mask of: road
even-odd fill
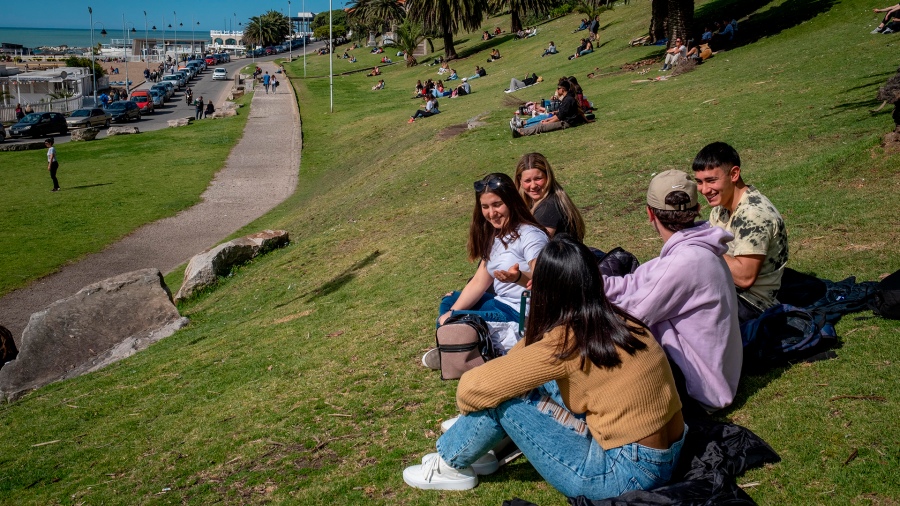
[[[238,58],[228,63],[211,66],[189,82],[195,98],[204,97],[205,102],[212,98],[217,109],[220,109],[234,83],[233,80],[212,80],[212,69],[218,67],[226,68],[230,76],[235,77],[239,69],[251,64],[254,60],[248,58]],[[185,104],[184,89],[176,92],[172,98],[152,114],[143,114],[141,120],[118,124],[114,123],[113,126],[119,125],[136,126],[143,132],[166,128],[168,120],[184,117],[194,117],[195,111],[194,106]],[[33,142],[41,139],[21,138],[16,139],[7,137],[5,143],[18,143]],[[54,136],[56,144],[68,142],[72,136],[68,134]],[[257,62],[273,60],[279,58],[286,58],[285,54],[260,58],[255,58]],[[133,89],[147,89],[155,83],[147,81]],[[99,138],[105,137],[102,133]]]

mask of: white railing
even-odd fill
[[[59,112],[65,114],[82,107],[84,102],[84,97],[80,95],[64,99],[53,100],[42,102],[32,103],[31,106],[34,113],[43,112]],[[4,106],[0,104],[0,121],[5,122],[15,122],[15,105]]]

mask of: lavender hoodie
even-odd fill
[[[669,357],[682,371],[686,380],[687,393],[709,411],[724,408],[732,402],[738,385],[742,362],[742,346],[737,313],[738,305],[732,275],[722,256],[727,252],[727,243],[734,238],[729,232],[702,222],[696,226],[676,233],[664,244],[660,256],[642,265],[632,274],[621,277],[604,277],[606,295],[612,302],[644,322],[650,329]]]

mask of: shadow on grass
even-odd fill
[[[753,43],[763,38],[772,36],[805,22],[829,10],[838,0],[788,0],[782,4],[757,14],[759,10],[771,3],[772,0],[715,0],[699,8],[695,14],[695,28],[712,27],[714,20],[746,19],[740,23],[735,39],[727,49],[731,49]],[[694,33],[700,33],[699,29]]]
[[[110,185],[114,184],[112,183],[98,183],[94,184],[88,185],[75,186],[68,189],[75,190],[82,190],[95,187]]]
[[[493,48],[509,40],[511,40],[516,36],[513,34],[507,33],[495,36],[490,39],[479,44],[474,45],[457,52],[457,59],[462,59],[467,58],[485,50]],[[455,41],[455,44],[460,44],[460,41]]]
[[[355,278],[358,271],[371,264],[381,255],[380,251],[376,250],[364,258],[358,261],[330,280],[324,283],[320,286],[297,296],[289,300],[274,306],[274,308],[279,308],[301,299],[306,299],[307,303],[335,292]]]

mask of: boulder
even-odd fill
[[[79,375],[130,355],[180,328],[188,321],[180,316],[159,270],[145,269],[124,274],[87,286],[74,295],[55,302],[45,309],[32,315],[22,335],[18,357],[0,369],[0,398],[14,400],[29,391],[49,383]]]
[[[212,118],[220,118],[237,116],[237,110],[233,109],[226,110],[218,110],[213,113]]]
[[[227,275],[234,266],[244,263],[259,255],[276,248],[283,247],[289,243],[289,235],[287,231],[281,230],[267,230],[253,234],[224,243],[192,257],[185,270],[183,283],[175,298],[176,301],[187,299],[200,290],[215,283],[217,277]]]
[[[134,134],[139,134],[140,132],[138,128],[133,126],[128,127],[124,126],[120,126],[116,127],[111,127],[107,129],[107,136],[123,135]]]
[[[90,141],[94,140],[99,132],[98,128],[81,128],[70,130],[71,136],[71,141]]]
[[[42,140],[40,141],[32,141],[28,142],[12,143],[6,142],[0,143],[0,151],[20,151],[42,149],[46,149]]]
[[[184,118],[180,118],[167,121],[168,127],[179,127],[186,126],[192,123],[195,117],[186,117]]]

